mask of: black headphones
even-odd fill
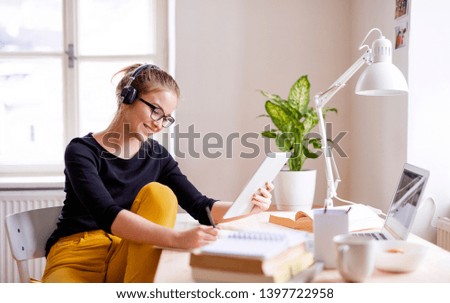
[[[129,80],[125,87],[123,88],[121,93],[120,95],[122,98],[122,102],[126,104],[132,104],[139,94],[138,90],[131,86],[132,82],[138,77],[143,70],[147,68],[152,69],[161,69],[157,66],[152,64],[144,64],[135,69],[131,75]]]

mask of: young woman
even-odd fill
[[[154,65],[142,65],[136,64],[125,68],[118,73],[125,73],[116,89],[118,109],[114,118],[106,130],[71,140],[65,151],[66,199],[57,227],[47,242],[47,263],[43,278],[43,282],[153,282],[161,251],[153,247],[158,246],[188,249],[199,247],[217,239],[218,230],[210,226],[205,207],[210,207],[214,221],[219,222],[231,203],[213,200],[201,194],[180,171],[178,165],[165,148],[148,137],[165,127],[169,127],[174,121],[171,115],[176,108],[180,94],[179,87],[172,77]],[[200,222],[200,226],[184,231],[173,231],[178,204]],[[251,213],[267,210],[270,204],[272,184],[268,183],[265,188],[261,188],[251,199],[255,206]]]

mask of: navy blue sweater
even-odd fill
[[[139,190],[149,182],[158,182],[168,186],[175,194],[181,207],[202,224],[210,224],[204,207],[211,207],[215,201],[201,194],[180,171],[178,164],[164,147],[154,140],[149,140],[143,143],[137,154],[130,159],[119,158],[108,152],[93,138],[91,133],[83,137],[73,139],[66,148],[65,155],[65,187],[66,197],[61,215],[56,229],[48,240],[46,248],[48,253],[51,247],[59,238],[76,233],[92,230],[101,229],[110,233],[112,224],[119,212],[123,209],[129,210]]]

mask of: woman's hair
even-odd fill
[[[131,86],[138,91],[138,97],[144,94],[155,91],[162,90],[168,90],[176,94],[179,99],[180,95],[180,90],[178,85],[171,75],[170,75],[161,69],[154,66],[149,65],[149,67],[143,69],[136,78],[132,81]],[[117,85],[116,88],[116,95],[118,102],[119,107],[122,102],[121,92],[125,87],[128,83],[132,74],[139,67],[143,64],[133,64],[122,69],[113,75],[113,78],[119,74],[123,73],[124,75]]]

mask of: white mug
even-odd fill
[[[350,282],[362,282],[372,275],[375,266],[376,248],[376,241],[370,238],[353,234],[344,234],[333,237],[333,240],[336,246],[337,254],[337,266],[340,273],[344,280]]]

